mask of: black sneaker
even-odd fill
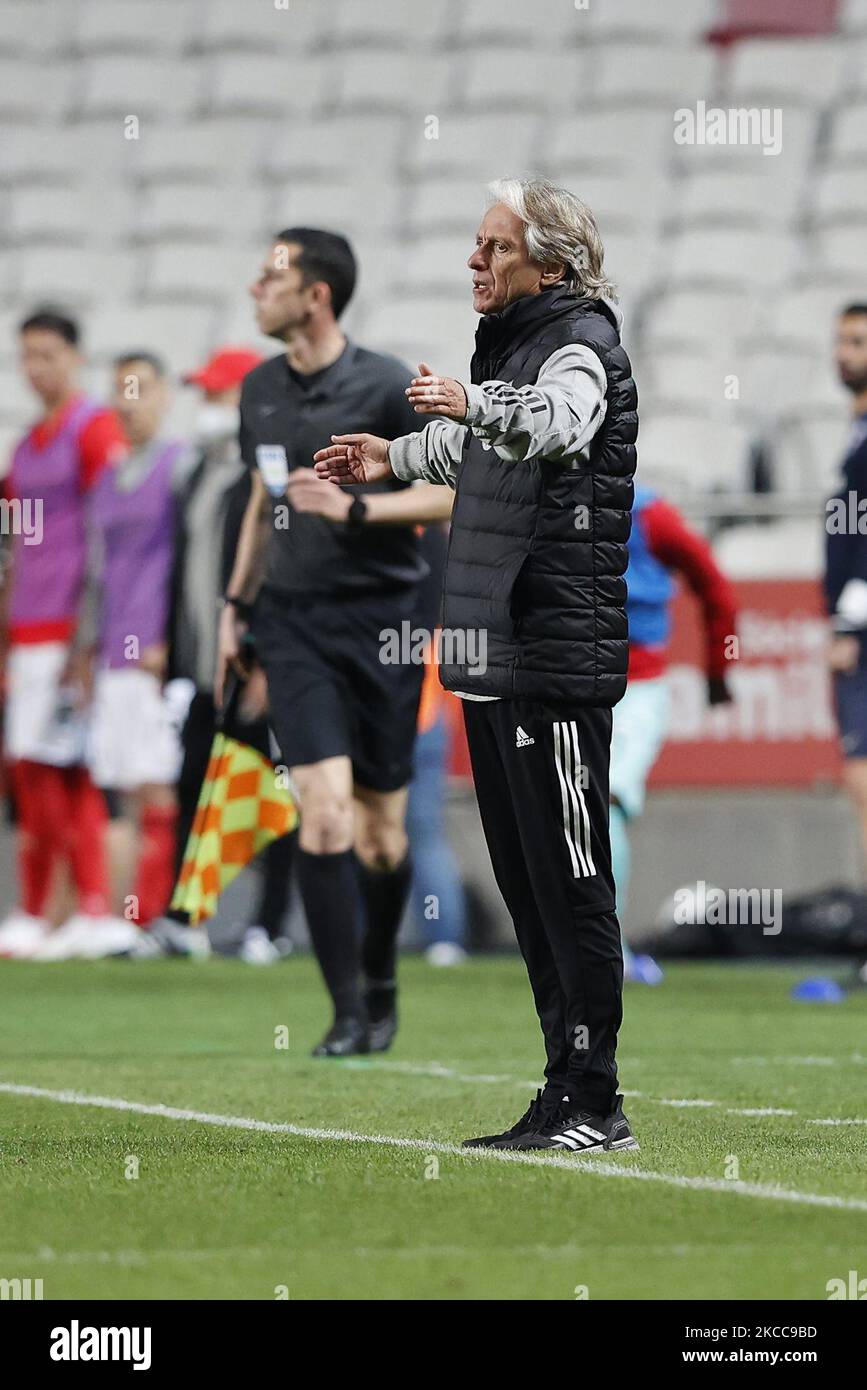
[[[355,1015],[336,1018],[331,1028],[319,1044],[313,1049],[311,1056],[315,1058],[330,1057],[340,1057],[365,1054],[369,1051],[369,1041],[367,1023]]]
[[[551,1149],[583,1154],[590,1154],[626,1150],[639,1151],[639,1145],[622,1110],[622,1096],[616,1095],[614,1110],[605,1118],[585,1110],[571,1108],[567,1102],[548,1121],[546,1125],[511,1141],[506,1147],[522,1149]]]
[[[541,1127],[546,1127],[561,1110],[561,1099],[548,1096],[540,1089],[524,1114],[511,1128],[501,1133],[473,1138],[463,1141],[462,1146],[468,1148],[511,1147],[513,1141],[523,1135],[535,1133]]]
[[[369,1021],[369,1052],[383,1052],[389,1050],[397,1031],[398,1024],[397,1003],[397,989],[395,984],[369,984],[365,993],[365,1000]]]

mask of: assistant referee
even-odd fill
[[[569,192],[540,179],[496,184],[469,262],[479,323],[469,385],[435,375],[423,364],[408,393],[417,411],[449,417],[394,442],[360,432],[335,440],[315,456],[320,476],[337,482],[416,476],[457,489],[444,592],[444,631],[485,636],[488,656],[485,672],[466,664],[441,663],[442,683],[462,697],[476,790],[491,861],[525,960],[546,1045],[545,1085],[515,1126],[467,1144],[593,1152],[637,1147],[617,1093],[616,1042],[620,1021],[623,967],[608,830],[608,777],[613,705],[624,695],[628,657],[625,574],[636,456],[637,398],[629,361],[620,343],[620,316],[602,267],[603,248],[592,212]]]
[[[334,1021],[313,1055],[338,1056],[388,1048],[396,1031],[396,939],[411,880],[405,814],[423,666],[383,662],[381,633],[413,618],[419,585],[426,572],[413,526],[449,515],[451,499],[427,484],[413,486],[392,477],[349,495],[316,478],[310,458],[322,437],[364,423],[372,430],[394,434],[417,428],[417,419],[405,393],[412,374],[400,362],[349,342],[338,323],[355,285],[356,261],[344,236],[299,226],[278,233],[252,289],[259,329],[283,342],[285,350],[248,373],[241,392],[241,456],[252,471],[252,485],[221,619],[216,690],[220,700],[227,662],[241,671],[240,644],[251,620],[258,656],[267,674],[271,727],[300,799],[297,877],[314,950],[333,1003]]]

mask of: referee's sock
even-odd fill
[[[296,861],[298,882],[313,947],[326,985],[332,998],[336,1017],[364,1017],[365,1011],[360,990],[360,949],[358,925],[359,899],[356,862],[353,850],[315,855],[299,847]]]
[[[394,869],[371,868],[358,860],[358,871],[365,911],[366,925],[362,948],[362,966],[369,983],[380,988],[393,988],[395,979],[397,938],[412,881],[412,866],[409,852]]]

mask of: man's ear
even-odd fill
[[[560,281],[565,277],[566,269],[565,265],[547,266],[543,268],[540,279],[542,286],[550,286]]]

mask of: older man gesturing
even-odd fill
[[[546,1045],[545,1084],[520,1120],[502,1133],[466,1141],[469,1145],[596,1152],[638,1147],[623,1112],[615,1061],[623,972],[608,836],[608,771],[613,706],[625,690],[628,648],[624,582],[636,455],[637,399],[628,358],[620,344],[620,317],[602,268],[603,250],[594,217],[576,197],[542,179],[496,183],[471,256],[474,307],[481,315],[468,385],[437,375],[423,362],[407,393],[417,412],[440,415],[420,432],[390,442],[367,434],[341,436],[315,455],[317,473],[336,482],[421,478],[456,488],[442,620],[446,629],[486,634],[487,665],[441,664],[442,684],[462,697],[477,796],[492,864],[525,960]]]

